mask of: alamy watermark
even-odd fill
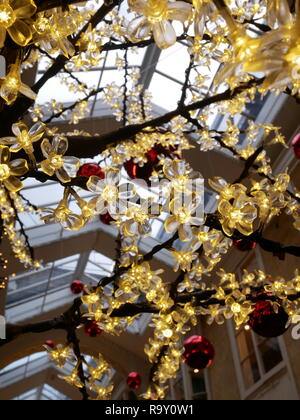
[[[295,321],[299,323],[295,325],[292,329],[292,338],[295,340],[299,340],[300,338],[300,316],[296,317]]]

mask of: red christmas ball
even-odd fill
[[[81,166],[78,171],[77,176],[87,177],[96,176],[102,179],[106,178],[105,177],[105,173],[104,172],[98,164],[94,163],[88,163]]]
[[[289,317],[283,308],[280,305],[278,312],[276,313],[271,302],[266,300],[260,300],[255,303],[254,311],[250,315],[249,325],[256,334],[263,337],[268,338],[277,337],[283,335],[287,330],[286,325],[288,321]],[[270,294],[262,294],[262,299],[264,295],[266,299]]]
[[[240,251],[245,252],[253,250],[257,245],[257,243],[246,239],[242,239],[240,240],[234,240],[234,244],[235,248],[239,250]]]
[[[185,341],[184,344],[185,350],[184,355],[186,362],[188,366],[194,369],[204,369],[209,367],[212,365],[215,355],[215,351],[213,346],[209,340],[202,336],[194,335]]]
[[[111,216],[109,213],[110,212],[106,212],[108,213],[102,214],[99,216],[100,220],[103,224],[110,225],[111,225],[111,223],[115,221]]]
[[[94,338],[99,336],[102,334],[102,330],[101,329],[98,325],[96,321],[87,321],[85,325],[85,331],[90,337]]]
[[[133,372],[129,374],[127,378],[127,384],[129,388],[136,390],[140,388],[142,381],[140,374],[136,372]]]
[[[142,179],[146,181],[148,183],[150,179],[154,170],[154,165],[152,162],[148,162],[143,165],[144,166],[139,166],[139,164],[134,162],[134,159],[131,159],[131,160],[125,163],[124,166],[125,169],[131,179]]]
[[[82,293],[84,289],[84,284],[79,280],[77,280],[72,282],[70,287],[71,291],[74,295],[77,295]]]
[[[295,155],[299,160],[300,158],[300,133],[293,139],[292,144],[292,146],[294,150]]]
[[[52,349],[56,348],[55,347],[55,343],[51,340],[46,340],[44,344],[46,346]]]

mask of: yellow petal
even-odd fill
[[[6,37],[6,29],[4,27],[0,26],[0,48],[3,48]]]
[[[43,172],[50,176],[53,176],[55,171],[55,169],[49,164],[49,160],[45,159],[47,160],[42,161],[40,164],[41,168]]]
[[[9,178],[3,181],[3,182],[5,186],[9,191],[14,192],[20,191],[23,187],[23,185],[19,178],[18,178],[14,176],[10,176]]]
[[[35,4],[33,0],[15,0],[12,4],[14,11],[15,16],[18,18],[23,19],[27,19],[33,16],[37,10],[37,6]]]
[[[2,164],[6,164],[10,161],[10,157],[11,155],[8,147],[6,146],[0,146],[0,163]]]
[[[32,37],[32,32],[29,26],[24,22],[19,19],[17,19],[13,25],[7,29],[8,32],[13,41],[17,44],[21,46],[25,46],[31,41]]]
[[[21,176],[25,174],[28,170],[28,164],[26,160],[24,159],[18,159],[11,161],[10,164],[9,163],[10,169],[12,175]]]
[[[32,91],[30,87],[23,83],[22,82],[19,90],[21,94],[22,93],[25,97],[26,96],[31,99],[34,100],[37,98],[37,94],[33,91]]]

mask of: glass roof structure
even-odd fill
[[[69,398],[60,392],[56,390],[52,387],[46,384],[44,384],[37,388],[35,388],[17,397],[13,398],[13,400],[30,400],[28,401],[39,400],[45,401],[54,400],[70,400],[70,398]]]

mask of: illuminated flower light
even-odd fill
[[[275,28],[276,24],[283,25],[287,25],[292,24],[293,20],[293,18],[288,2],[285,0],[267,0],[267,20],[268,24],[271,28]]]
[[[71,211],[68,207],[68,194],[66,190],[63,198],[55,209],[51,208],[42,208],[42,212],[46,214],[40,218],[45,224],[56,223],[60,223],[65,229],[74,231],[78,230],[83,227],[85,222],[83,217],[76,214]]]
[[[21,81],[20,70],[20,65],[18,61],[17,63],[10,65],[8,73],[4,79],[0,81],[0,96],[5,100],[8,105],[14,103],[20,93],[24,95],[33,100],[35,100],[37,97],[36,93],[31,90],[30,87],[25,84]]]
[[[228,296],[225,300],[226,304],[226,308],[224,311],[224,316],[226,319],[230,319],[233,317],[235,322],[237,326],[238,327],[248,321],[249,317],[249,315],[253,310],[251,303],[252,302],[245,301],[241,302],[236,300],[231,296]]]
[[[148,36],[153,32],[154,39],[158,47],[162,49],[168,48],[176,43],[176,33],[170,21],[175,20],[185,22],[191,17],[192,6],[182,1],[171,2],[167,0],[129,0],[128,2],[131,9],[136,12],[139,16],[130,22],[128,29],[130,37],[134,40],[143,39]]]
[[[192,266],[193,261],[194,261],[198,258],[198,254],[192,251],[191,252],[189,248],[181,251],[179,251],[175,250],[171,251],[174,259],[175,261],[174,271],[178,271],[180,267],[181,271],[190,271]]]
[[[62,53],[66,58],[72,57],[75,53],[75,48],[68,38],[71,35],[75,32],[79,23],[83,19],[75,15],[80,13],[75,10],[70,8],[68,12],[64,12],[59,8],[54,11],[56,12],[50,15],[47,12],[39,14],[34,24],[34,28],[37,33],[35,37],[41,46],[41,48],[50,54],[54,54],[58,51]]]
[[[215,177],[214,179],[210,180],[209,181],[210,186],[216,191],[219,193],[222,198],[229,200],[238,196],[238,195],[246,193],[247,189],[244,185],[240,184],[230,184],[222,178],[220,177]]]
[[[48,139],[44,139],[41,145],[41,149],[43,154],[46,159],[40,163],[43,172],[50,176],[56,175],[57,178],[63,183],[70,182],[71,178],[76,176],[80,165],[79,159],[72,157],[64,156],[68,148],[68,142],[66,138],[55,137],[51,144]]]
[[[233,204],[230,204],[230,202],[224,199],[219,202],[218,209],[221,217],[220,220],[224,231],[226,235],[231,236],[233,235],[235,230],[237,230],[244,235],[248,236],[253,233],[253,223],[257,217],[257,210],[255,206],[252,202],[250,198],[246,196],[241,195],[237,198],[235,198]]]
[[[22,159],[18,159],[11,161],[10,160],[11,155],[8,147],[0,145],[0,185],[3,184],[9,191],[16,192],[22,189],[23,185],[19,177],[26,174],[28,170],[28,165],[26,160]]]
[[[127,210],[125,215],[127,220],[123,222],[121,226],[121,230],[126,237],[130,237],[139,235],[143,236],[151,234],[151,222],[150,224],[151,219],[157,217],[151,214],[152,201],[144,200],[140,206],[130,206]]]
[[[287,1],[283,0],[279,2],[275,0],[272,4],[270,19],[272,25],[277,21],[281,26],[277,29],[263,35],[259,39],[259,47],[243,62],[243,68],[245,72],[255,73],[260,72],[265,74],[266,76],[263,86],[266,89],[277,89],[284,90],[288,85],[292,85],[294,94],[299,91],[299,69],[300,59],[298,22],[299,20],[299,7],[295,17],[291,15]]]
[[[67,361],[72,355],[72,351],[70,347],[59,344],[54,350],[50,349],[49,351],[48,349],[48,356],[50,360],[54,361],[57,365],[57,366],[61,368],[65,365]]]
[[[164,174],[171,183],[166,184],[166,190],[170,196],[170,192],[176,195],[177,193],[189,195],[195,192],[195,188],[203,186],[203,178],[200,173],[191,170],[188,164],[183,160],[176,159],[172,160],[168,159],[165,163],[163,169]]]
[[[191,199],[187,199],[186,202],[184,197],[182,201],[182,199],[178,197],[173,200],[170,204],[170,210],[172,215],[165,221],[165,229],[167,233],[172,234],[178,230],[180,240],[185,242],[193,240],[193,235],[192,226],[198,226],[203,225],[204,221],[203,217],[195,215],[199,207],[202,202],[201,195],[196,195]]]
[[[84,386],[83,382],[80,380],[78,374],[79,362],[78,362],[76,367],[75,368],[69,376],[66,376],[58,375],[59,378],[65,381],[69,384],[78,388],[83,388]]]
[[[99,194],[95,199],[97,214],[102,214],[109,212],[112,217],[118,214],[125,214],[127,206],[127,200],[132,199],[136,194],[134,185],[126,183],[120,185],[120,171],[116,169],[111,169],[107,171],[104,181],[95,176],[91,177],[87,183],[87,188],[94,193]]]
[[[107,387],[100,386],[94,385],[95,393],[96,391],[97,395],[96,400],[109,400],[111,397],[112,392],[114,388],[114,384],[113,386],[112,384]]]
[[[106,362],[101,354],[99,354],[99,356],[96,360],[96,358],[91,359],[93,360],[93,365],[87,363],[90,375],[89,384],[93,386],[96,381],[101,380],[101,378],[105,375],[109,375],[109,366],[107,362]]]
[[[10,151],[16,153],[23,149],[33,162],[35,162],[34,153],[33,143],[39,140],[43,137],[45,130],[45,126],[43,123],[39,122],[34,125],[28,131],[28,127],[23,122],[17,123],[12,125],[12,132],[17,137],[8,137],[0,138],[0,144],[6,145],[10,147]]]
[[[0,6],[0,48],[3,48],[7,32],[14,42],[19,45],[24,47],[31,41],[32,37],[32,26],[28,23],[28,19],[30,19],[36,12],[37,8],[33,0],[4,0]]]

